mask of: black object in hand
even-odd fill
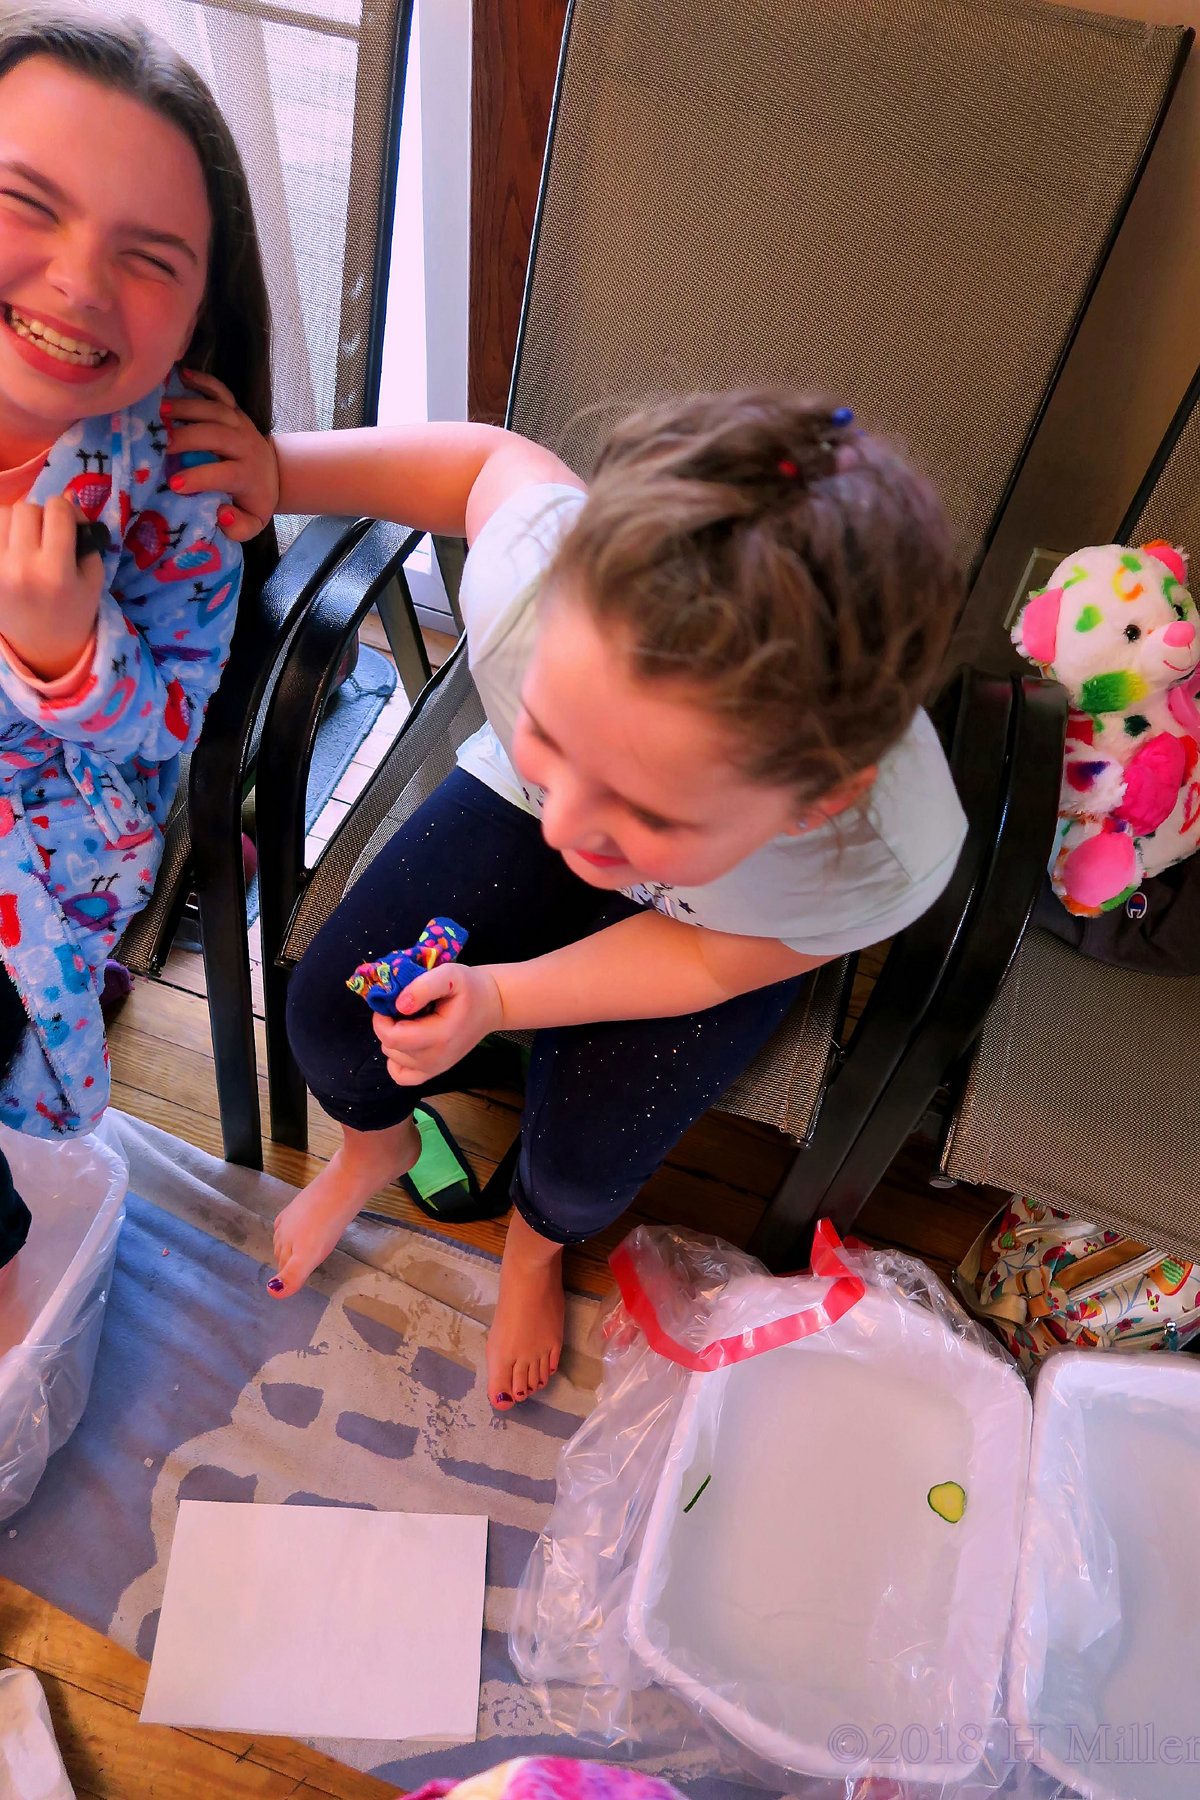
[[[77,521],[76,545],[76,560],[79,564],[89,553],[96,552],[102,554],[107,553],[111,547],[111,535],[106,525],[99,521],[81,519]]]

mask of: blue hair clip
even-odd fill
[[[854,412],[848,407],[843,406],[834,410],[831,415],[831,422],[834,426],[843,427],[852,424],[854,419]]]

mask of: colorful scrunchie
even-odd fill
[[[423,974],[442,964],[456,960],[467,943],[468,932],[449,917],[435,917],[425,926],[414,946],[359,965],[345,984],[351,991],[361,996],[374,1011],[393,1017],[397,1016],[396,1000],[409,984]]]

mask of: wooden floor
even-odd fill
[[[42,1678],[67,1766],[78,1793],[99,1800],[192,1800],[331,1796],[335,1800],[381,1800],[391,1789],[285,1740],[255,1740],[139,1726],[136,1721],[148,1665],[20,1589],[0,1580],[0,1661],[34,1667]],[[175,948],[159,981],[136,980],[132,995],[109,1021],[114,1105],[219,1156],[222,1149],[201,957]],[[566,1279],[578,1290],[604,1295],[611,1287],[606,1255],[634,1224],[642,1220],[683,1224],[744,1245],[792,1155],[790,1143],[768,1128],[713,1112],[696,1125],[638,1197],[633,1208],[596,1241],[567,1252]],[[855,1231],[869,1242],[911,1250],[946,1276],[1002,1198],[991,1191],[930,1189],[932,1146],[915,1140],[906,1147],[861,1215]],[[443,1097],[437,1103],[482,1180],[490,1173],[518,1130],[520,1097],[513,1093],[471,1092]],[[310,1103],[310,1150],[304,1154],[267,1141],[263,1158],[269,1171],[298,1186],[308,1180],[337,1146],[337,1128]],[[498,1254],[506,1225],[501,1220],[458,1229],[460,1239]],[[261,982],[254,970],[262,1115],[267,1118]],[[396,1188],[382,1198],[396,1216],[432,1228]],[[860,1009],[877,963],[864,957],[851,1016]],[[363,635],[383,649],[379,626]]]

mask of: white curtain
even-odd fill
[[[322,0],[301,10],[245,0],[137,0],[86,0],[95,10],[117,17],[132,13],[170,42],[209,84],[232,130],[248,174],[273,310],[275,337],[273,363],[276,427],[281,430],[328,428],[334,421],[358,56],[359,0]]]

